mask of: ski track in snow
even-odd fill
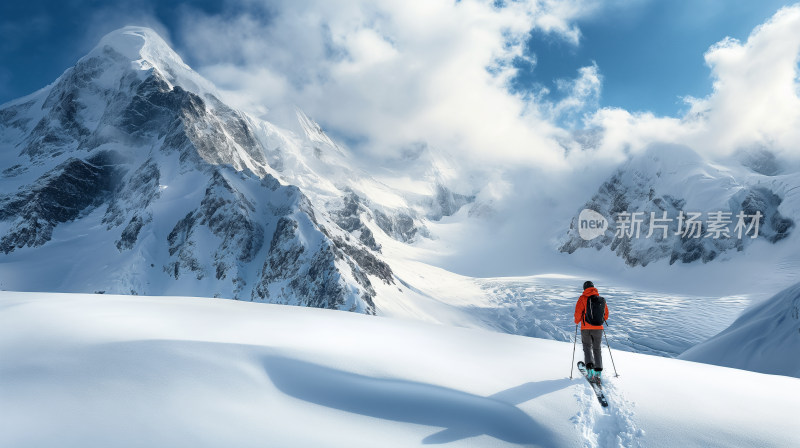
[[[592,388],[584,379],[579,376],[582,384],[575,388],[575,396],[579,410],[571,419],[583,439],[583,448],[604,448],[608,447],[631,448],[641,447],[640,436],[644,435],[644,431],[640,429],[633,418],[635,404],[625,399],[624,395],[613,384],[613,380],[606,379],[603,388],[610,405],[606,408],[601,407]]]
[[[706,297],[694,297],[605,287],[600,285],[600,294],[607,299],[610,313],[606,330],[608,341],[613,348],[640,353],[668,357],[675,357],[691,347],[715,335],[729,326],[752,301],[746,296]],[[481,288],[485,291],[492,302],[484,307],[472,307],[469,311],[482,319],[489,326],[501,332],[568,342],[573,340],[575,329],[573,318],[575,304],[581,292],[576,286],[574,279],[540,278],[525,278],[521,279],[476,279]],[[577,352],[582,353],[579,346]]]

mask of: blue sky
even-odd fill
[[[515,81],[515,88],[526,89],[538,83],[548,88],[555,97],[559,96],[553,80],[563,78],[574,78],[578,68],[596,62],[603,77],[603,84],[600,105],[619,107],[633,111],[651,111],[659,115],[674,116],[686,108],[680,98],[689,95],[699,98],[710,93],[712,84],[703,56],[709,47],[727,36],[744,41],[753,29],[772,15],[782,6],[791,3],[782,1],[714,0],[629,1],[629,6],[608,7],[595,16],[577,21],[582,37],[577,47],[560,38],[537,31],[532,32],[525,52],[535,56],[535,66],[520,60],[521,73]]]
[[[533,30],[525,48],[526,55],[537,63],[518,60],[519,74],[512,82],[513,89],[524,91],[548,87],[552,100],[558,100],[560,95],[554,80],[576,78],[578,68],[596,63],[602,78],[602,91],[598,105],[619,107],[632,111],[651,111],[659,115],[676,116],[687,108],[679,99],[686,95],[701,97],[711,92],[711,81],[702,56],[710,46],[728,36],[745,40],[750,32],[788,2],[777,1],[717,0],[641,0],[599,8],[597,12],[576,20],[581,33],[580,43],[576,46],[551,33]],[[190,52],[183,51],[192,34],[181,17],[187,13],[223,17],[236,15],[243,6],[238,2],[207,1],[171,2],[140,0],[124,2],[124,9],[102,1],[68,1],[51,1],[2,2],[0,11],[0,103],[25,95],[49,83],[91,48],[103,34],[126,24],[141,24],[159,27],[191,66],[199,65]]]

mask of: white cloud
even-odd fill
[[[659,117],[649,112],[637,113],[632,113],[620,108],[604,108],[596,112],[587,122],[587,126],[601,130],[601,137],[590,157],[618,164],[631,154],[644,150],[653,143],[677,143],[682,141],[687,133],[687,124],[679,119],[668,117]],[[576,156],[586,158],[585,154]]]
[[[691,109],[682,118],[658,117],[650,113],[633,114],[621,109],[601,109],[591,119],[589,125],[603,129],[603,137],[597,153],[609,157],[620,157],[621,152],[636,152],[655,142],[684,144],[711,157],[725,156],[741,149],[766,148],[785,155],[800,156],[800,80],[798,68],[800,57],[800,4],[780,10],[766,22],[753,30],[745,43],[729,37],[712,46],[705,54],[705,60],[710,69],[713,82],[713,92],[704,98],[685,98]]]
[[[602,76],[596,63],[579,69],[577,78],[572,80],[562,79],[556,81],[557,88],[566,95],[560,100],[551,104],[544,102],[539,106],[548,109],[551,120],[564,122],[572,127],[579,127],[583,125],[584,119],[583,114],[587,111],[595,111],[599,105],[599,100],[602,88]]]
[[[798,77],[798,58],[800,54],[800,5],[779,10],[772,18],[752,32],[745,43],[728,38],[711,47],[705,54],[705,61],[711,69],[713,80],[713,93],[704,99],[690,99],[691,108],[686,120],[698,127],[692,139],[694,145],[718,152],[727,152],[748,146],[761,145],[779,150],[796,149],[800,143],[800,103]]]
[[[756,145],[793,152],[800,141],[800,101],[798,97],[798,55],[800,51],[800,6],[782,9],[750,35],[745,43],[727,39],[711,47],[705,55],[714,82],[712,94],[704,98],[687,98],[691,109],[683,117],[665,117],[613,108],[597,109],[602,88],[602,68],[595,64],[581,68],[574,79],[557,83],[564,98],[550,103],[541,92],[524,95],[509,92],[509,82],[516,73],[511,61],[523,55],[523,45],[532,29],[552,33],[567,42],[578,45],[581,35],[575,21],[603,8],[620,7],[618,2],[529,0],[495,7],[492,1],[394,0],[375,2],[364,0],[281,0],[277,1],[243,0],[238,15],[215,16],[189,10],[182,27],[189,57],[201,72],[221,87],[233,104],[288,127],[295,121],[294,107],[299,106],[335,136],[354,140],[356,153],[382,160],[397,160],[411,148],[426,147],[450,154],[455,165],[492,169],[495,174],[510,166],[542,167],[542,171],[565,173],[573,169],[611,167],[655,142],[683,144],[710,155],[722,155]],[[575,136],[573,129],[588,128],[591,144]]]
[[[382,156],[393,156],[414,143],[425,142],[428,146],[481,162],[537,164],[551,167],[564,166],[562,142],[568,140],[568,133],[549,120],[553,107],[540,107],[508,91],[508,83],[515,73],[510,61],[522,54],[524,41],[532,29],[553,33],[574,44],[581,36],[573,20],[595,8],[596,2],[531,1],[510,3],[499,9],[491,1],[407,0],[366,1],[288,0],[264,4],[251,0],[244,11],[236,17],[209,16],[201,13],[188,14],[183,28],[191,59],[200,62],[200,71],[228,93],[228,99],[244,109],[260,113],[270,111],[264,118],[286,124],[292,121],[294,106],[301,108],[335,134],[353,137],[365,142],[359,150]],[[574,87],[576,96],[555,107],[560,111],[575,110],[599,91],[600,79],[596,65],[583,71]]]

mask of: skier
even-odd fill
[[[601,351],[601,343],[603,332],[603,324],[607,320],[609,312],[605,300],[601,297],[591,281],[586,281],[583,285],[584,290],[576,304],[574,318],[576,324],[581,323],[581,339],[583,347],[585,363],[589,381],[600,385],[603,367]]]

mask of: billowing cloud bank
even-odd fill
[[[246,10],[232,17],[191,14],[185,28],[193,57],[205,63],[203,73],[225,89],[240,106],[281,122],[281,116],[292,116],[295,104],[337,133],[361,144],[362,149],[374,154],[392,154],[419,143],[483,161],[524,162],[556,166],[563,165],[563,144],[571,139],[551,118],[555,115],[580,109],[583,102],[599,93],[600,80],[596,65],[576,73],[575,85],[564,88],[574,93],[559,104],[539,104],[535,95],[512,94],[507,85],[516,72],[512,60],[523,55],[523,46],[531,30],[546,31],[577,46],[580,34],[572,21],[594,7],[586,2],[509,2],[505,5],[470,0],[461,2],[420,0],[375,2],[358,0],[332,2],[311,0],[278,2],[265,5],[250,2]]]
[[[271,2],[244,1],[236,14],[210,15],[190,10],[181,28],[193,60],[200,61],[200,71],[225,90],[231,102],[275,122],[290,121],[296,105],[309,113],[335,134],[365,154],[389,159],[422,144],[454,155],[464,163],[477,162],[508,166],[530,165],[559,170],[605,161],[615,163],[655,142],[684,144],[706,154],[717,155],[758,147],[791,154],[800,142],[800,99],[798,95],[798,54],[800,50],[800,6],[785,7],[753,32],[744,43],[729,38],[710,47],[705,56],[713,81],[713,92],[705,98],[686,98],[690,110],[682,117],[662,117],[646,112],[635,113],[616,108],[596,108],[602,87],[602,67],[588,65],[558,85],[568,95],[554,104],[535,92],[513,92],[508,83],[516,73],[512,60],[523,56],[524,41],[532,30],[548,33],[571,44],[580,45],[581,33],[575,22],[604,6],[598,2],[577,1],[567,2],[536,1],[514,2],[413,0],[373,2],[364,0],[325,1],[321,0]],[[580,125],[563,127],[565,117]]]
[[[621,109],[601,109],[589,119],[590,125],[603,129],[603,139],[599,148],[602,153],[615,154],[621,149],[639,150],[654,142],[666,142],[684,144],[702,153],[714,156],[729,154],[739,150],[766,149],[788,156],[798,156],[800,147],[800,80],[798,76],[798,58],[800,54],[800,4],[780,10],[771,18],[752,32],[745,43],[728,38],[712,46],[705,54],[705,60],[710,69],[713,80],[713,92],[705,98],[685,98],[691,107],[685,116],[677,118],[657,117],[649,113],[633,114]]]

